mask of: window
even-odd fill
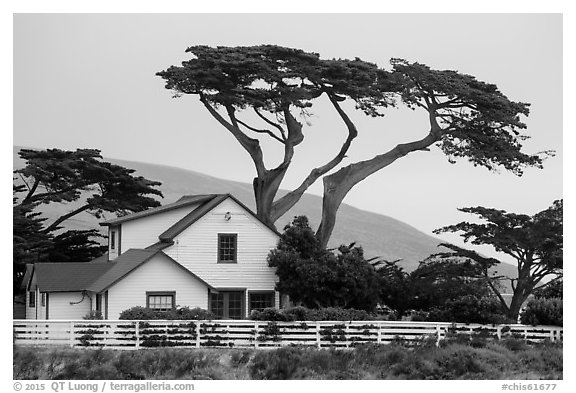
[[[254,310],[261,311],[266,308],[272,308],[275,304],[274,300],[275,300],[274,292],[263,292],[259,293],[258,292],[254,293],[249,293],[249,308],[250,312]]]
[[[102,295],[100,294],[96,294],[96,311],[102,311]]]
[[[210,311],[220,318],[225,319],[242,319],[244,316],[244,292],[240,291],[234,291],[232,292],[227,292],[211,293],[210,300]]]
[[[147,292],[147,308],[148,308],[160,311],[166,311],[171,310],[175,308],[175,292]]]
[[[115,249],[116,237],[116,231],[110,231],[110,249],[113,250]]]
[[[237,263],[237,234],[218,234],[218,263]]]
[[[41,306],[44,307],[46,306],[46,293],[41,293]]]
[[[34,308],[36,305],[36,292],[34,291],[29,291],[29,306],[30,308]]]

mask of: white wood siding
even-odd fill
[[[91,306],[91,298],[87,295],[83,297],[82,292],[53,292],[49,294],[49,320],[60,319],[81,319],[90,312]]]
[[[276,247],[278,240],[278,236],[233,200],[228,198],[176,237],[175,244],[163,251],[203,279],[215,288],[245,288],[249,290],[273,290],[277,279],[274,269],[269,267],[266,259],[270,250]],[[237,234],[237,263],[218,263],[218,233],[232,233]],[[229,221],[224,220],[225,212],[230,212],[232,216]]]
[[[133,271],[127,276],[108,289],[108,319],[118,319],[122,311],[135,306],[146,307],[146,291],[157,291],[176,292],[175,299],[176,305],[183,307],[187,306],[191,308],[198,307],[206,310],[208,306],[208,288],[200,281],[185,271],[164,255],[158,254]]]
[[[198,203],[165,212],[125,222],[121,224],[120,248],[121,254],[131,248],[145,248],[159,241],[158,236],[193,210],[198,207]],[[110,257],[111,261],[114,258]]]

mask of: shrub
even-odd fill
[[[520,316],[521,323],[533,325],[550,325],[563,326],[563,306],[562,299],[555,298],[547,299],[541,298],[539,299],[533,299],[529,301],[526,307]]]
[[[294,319],[288,319],[287,315],[283,311],[273,308],[266,308],[261,311],[253,310],[249,318],[253,320],[270,321],[290,321]]]
[[[175,310],[165,311],[160,311],[144,307],[136,306],[121,312],[119,319],[122,320],[209,320],[216,319],[216,316],[212,313],[206,310],[199,308],[195,308],[191,309],[187,307],[180,308]]]
[[[338,308],[329,307],[316,310],[310,310],[309,316],[310,320],[319,321],[328,321],[332,320],[337,321],[364,320],[371,320],[373,319],[367,311],[361,310]]]
[[[501,305],[497,299],[490,297],[483,297],[479,298],[473,295],[466,295],[452,300],[448,300],[443,307],[436,307],[430,310],[428,317],[428,321],[443,322],[477,323],[481,324],[500,324],[508,322],[507,317],[502,312]]]
[[[122,311],[119,317],[120,320],[151,320],[160,319],[158,316],[158,312],[154,310],[143,307],[138,306]]]
[[[295,217],[292,223],[286,226],[276,249],[271,250],[268,256],[268,263],[270,267],[274,267],[279,280],[276,284],[276,290],[289,295],[291,299],[308,307],[344,306],[371,311],[375,310],[378,302],[380,278],[374,267],[364,256],[363,248],[353,245],[339,247],[335,250],[328,250],[323,247],[315,236],[305,216]]]
[[[300,364],[303,353],[303,350],[298,348],[285,347],[274,351],[267,351],[257,352],[250,367],[250,375],[252,379],[269,380],[282,380],[291,379]]]
[[[100,311],[91,310],[90,312],[89,312],[84,316],[83,317],[84,320],[102,320],[103,318],[102,312]]]
[[[374,320],[376,317],[363,310],[348,309],[332,307],[316,309],[310,309],[299,306],[282,310],[270,308],[260,311],[253,311],[250,317],[252,320],[273,321],[351,321]]]
[[[189,307],[183,307],[176,310],[168,312],[169,319],[190,320],[212,320],[217,318],[217,316],[211,312],[198,307],[190,309]]]

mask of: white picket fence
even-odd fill
[[[498,339],[511,334],[532,342],[547,340],[555,341],[563,339],[563,328],[555,326],[502,325],[457,324],[447,323],[395,321],[337,321],[275,322],[240,320],[208,320],[174,321],[158,320],[150,321],[116,320],[13,320],[14,344],[19,345],[67,346],[74,347],[99,347],[117,349],[136,349],[156,347],[237,347],[270,348],[295,345],[313,346],[318,348],[337,347],[351,347],[364,343],[386,344],[398,339],[410,341],[430,337],[438,342],[446,337],[447,333],[482,334]]]

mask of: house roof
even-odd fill
[[[95,292],[102,292],[122,279],[134,270],[149,260],[154,256],[158,254],[163,255],[182,269],[189,274],[200,281],[208,287],[212,289],[212,286],[167,255],[162,252],[161,250],[129,249],[114,260],[114,262],[107,263],[113,266],[85,288],[85,289]]]
[[[38,263],[29,268],[22,284],[27,285],[34,273],[36,275],[37,285],[40,292],[74,292],[87,290],[100,293],[121,280],[134,270],[158,254],[163,255],[182,269],[211,289],[215,289],[206,282],[160,250],[129,249],[118,257],[114,262],[92,262]]]
[[[254,212],[233,196],[230,194],[215,194],[212,198],[206,201],[173,225],[161,234],[159,236],[160,243],[172,243],[175,237],[210,211],[228,198],[230,198],[238,204],[260,222],[276,234],[280,235],[274,226],[267,224],[258,218]],[[150,246],[151,247],[156,246],[157,244]]]
[[[206,201],[214,198],[217,194],[207,194],[205,195],[190,195],[181,197],[180,199],[173,203],[130,214],[100,223],[101,226],[111,226],[121,224],[121,223],[139,218],[145,217],[172,210]]]
[[[159,236],[160,242],[171,242],[174,238],[176,236],[203,216],[230,196],[229,194],[220,194],[202,204],[173,225],[160,235]]]
[[[65,263],[38,263],[34,265],[34,274],[36,275],[37,285],[41,292],[65,292],[80,291],[84,290],[93,282],[112,267],[111,263],[63,262]]]
[[[120,224],[124,222],[168,211],[182,207],[197,204],[201,204],[161,234],[159,236],[160,242],[147,247],[147,249],[161,249],[166,247],[165,243],[171,243],[175,237],[188,227],[198,220],[215,207],[228,198],[232,199],[255,218],[276,234],[280,235],[274,226],[264,222],[250,209],[235,197],[230,194],[205,194],[201,195],[190,195],[184,196],[174,203],[155,208],[148,209],[148,210],[131,214],[111,220],[100,223],[101,226],[111,226]]]

